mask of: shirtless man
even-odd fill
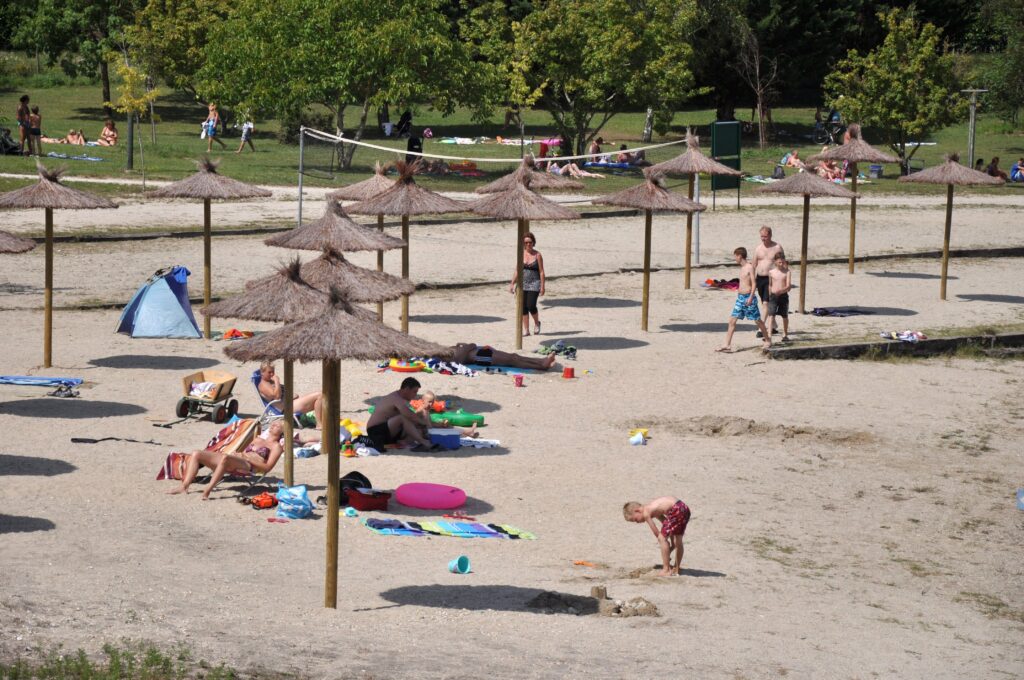
[[[528,357],[496,350],[489,346],[479,346],[473,343],[460,343],[455,346],[453,360],[458,363],[465,364],[478,364],[490,366],[502,366],[545,371],[551,368],[555,362],[555,357],[553,353],[543,357]]]
[[[792,273],[784,256],[781,252],[775,255],[773,268],[769,271],[770,285],[770,297],[767,307],[767,316],[766,325],[775,326],[775,316],[782,317],[783,331],[782,342],[788,342],[788,320],[789,292],[792,286]]]
[[[754,269],[751,263],[747,261],[747,250],[743,247],[739,247],[734,250],[734,259],[741,269],[739,279],[738,295],[730,316],[725,344],[714,351],[730,353],[734,350],[731,345],[736,326],[738,320],[750,320],[756,323],[760,331],[759,336],[764,338],[763,348],[766,350],[771,347],[771,339],[760,316],[756,301],[754,287]]]
[[[367,423],[367,436],[371,439],[378,450],[383,451],[387,445],[405,440],[415,441],[418,445],[415,451],[435,450],[440,446],[432,445],[420,416],[411,409],[410,402],[416,398],[421,384],[414,378],[410,377],[403,380],[399,389],[384,397],[377,404],[374,412]]]
[[[784,250],[780,244],[772,240],[772,229],[765,225],[760,230],[760,236],[761,242],[755,250],[752,262],[754,270],[756,288],[762,308],[761,320],[767,316],[767,304],[769,296],[769,272],[772,266],[776,254],[784,254]],[[772,332],[777,334],[777,328],[772,327]],[[756,337],[762,337],[760,330]]]

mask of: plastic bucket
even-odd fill
[[[462,574],[466,574],[470,572],[470,559],[466,556],[460,556],[448,562],[448,569],[451,573]]]
[[[564,367],[562,377],[566,379],[570,379],[575,378],[574,367]]]

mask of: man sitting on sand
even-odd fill
[[[432,445],[427,435],[427,427],[420,415],[411,409],[410,402],[416,398],[421,384],[414,378],[410,377],[403,380],[399,389],[385,396],[377,403],[374,411],[367,423],[366,430],[367,435],[373,442],[374,448],[383,452],[388,445],[406,441],[414,441],[418,445],[413,451],[425,451],[439,449],[439,445]]]
[[[657,498],[644,505],[634,501],[628,502],[623,506],[623,515],[627,522],[646,523],[658,541],[662,559],[663,568],[659,575],[665,576],[678,575],[684,552],[683,537],[691,516],[691,511],[683,501],[673,497],[666,496]],[[670,556],[673,549],[676,554],[675,565],[671,563]],[[660,531],[655,522],[655,518],[661,521]]]
[[[544,371],[549,370],[555,362],[555,354],[550,354],[542,358],[528,357],[500,351],[488,346],[481,346],[471,343],[458,343],[454,349],[453,361],[462,364],[478,364],[488,366],[503,366]]]
[[[771,338],[763,322],[756,302],[754,268],[747,260],[747,250],[743,247],[739,247],[734,250],[734,259],[741,269],[739,280],[739,292],[730,316],[725,344],[714,351],[731,353],[733,350],[731,344],[738,320],[750,320],[755,322],[764,339],[763,349],[768,350],[771,346]]]

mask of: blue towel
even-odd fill
[[[83,384],[83,379],[79,378],[46,377],[38,376],[0,376],[0,384],[4,384],[45,387],[58,387],[62,386],[73,387]]]

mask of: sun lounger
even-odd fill
[[[261,379],[259,369],[256,369],[251,376],[251,382],[258,398],[264,410],[264,414],[269,414],[282,417],[284,412],[279,408],[282,404],[281,400],[276,400],[270,401],[266,400],[260,392],[258,386]],[[300,414],[293,414],[293,418],[295,426],[301,428],[302,424],[300,418]]]

